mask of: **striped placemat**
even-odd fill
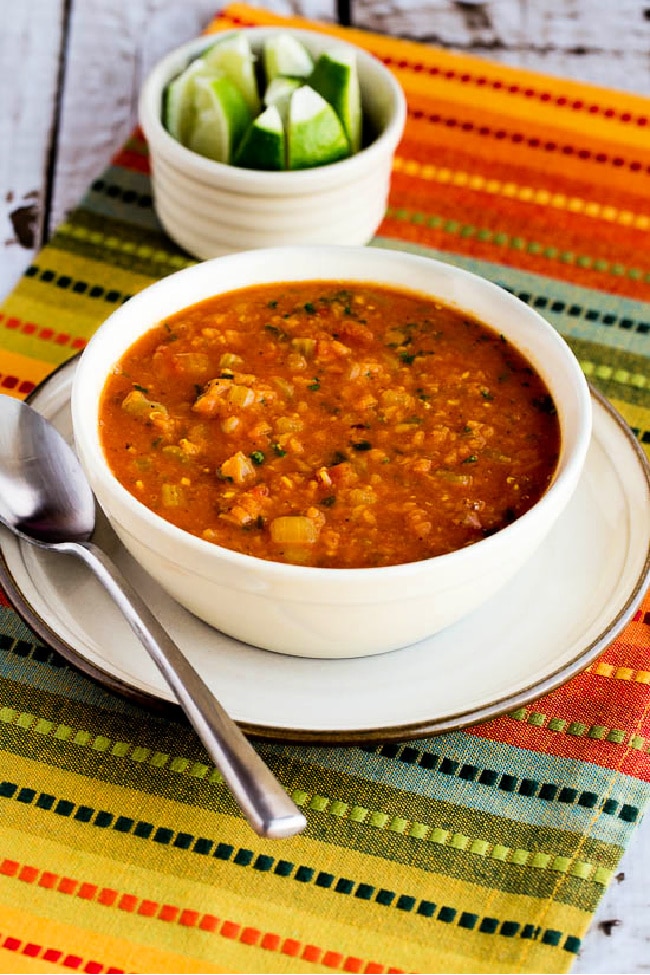
[[[252,834],[183,718],[150,713],[85,677],[31,632],[5,599],[0,607],[0,970],[34,972],[548,972],[569,970],[604,889],[649,801],[650,602],[647,597],[632,620],[597,662],[556,692],[488,724],[434,738],[348,748],[260,742],[260,751],[307,814],[307,831],[288,841],[264,841]],[[387,37],[289,18],[237,4],[222,10],[212,29],[262,24],[307,26],[351,39],[384,61],[404,85],[410,107],[406,130],[396,158],[388,212],[373,244],[430,254],[493,279],[542,312],[570,342],[591,382],[617,407],[646,449],[650,447],[650,264],[647,257],[650,102],[642,98],[524,71]],[[114,308],[149,283],[192,262],[162,234],[153,212],[146,145],[137,131],[38,256],[0,310],[0,391],[22,397],[77,351]]]

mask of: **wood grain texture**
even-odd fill
[[[63,3],[58,0],[31,0],[31,4],[0,3],[0,147],[0,294],[4,292],[20,274],[43,239],[50,188],[48,170],[56,144],[55,122],[63,21]],[[34,30],[35,21],[41,25],[39,31]]]
[[[531,69],[644,94],[650,94],[650,5],[642,0],[494,0],[363,0],[353,0],[353,22],[357,26],[401,36],[416,38],[429,43],[463,51]]]
[[[0,297],[7,293],[52,228],[61,221],[129,133],[137,118],[137,92],[147,69],[168,49],[197,34],[219,7],[221,0],[29,0],[25,2],[0,1]],[[532,69],[650,95],[650,0],[410,0],[351,0],[352,23],[360,27],[418,39]],[[650,892],[645,881],[650,871],[650,825],[642,824],[622,861],[617,878],[606,892],[574,969],[576,975],[603,973],[650,973]],[[267,0],[256,5],[282,13],[296,13],[323,20],[336,20],[337,0]],[[65,54],[63,78],[58,69]]]

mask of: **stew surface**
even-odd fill
[[[378,285],[316,281],[257,286],[214,297],[181,311],[148,332],[127,351],[106,384],[101,403],[100,428],[104,452],[115,476],[140,501],[178,527],[222,546],[265,559],[333,568],[382,566],[420,560],[467,546],[503,528],[536,503],[551,481],[559,456],[560,434],[555,407],[545,383],[515,347],[495,331],[463,313],[419,294]]]

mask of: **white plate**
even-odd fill
[[[594,430],[585,470],[574,499],[540,550],[507,588],[470,616],[433,637],[405,649],[359,659],[323,660],[284,656],[241,644],[200,622],[166,595],[126,553],[100,514],[96,538],[142,594],[233,717],[250,733],[291,740],[336,741],[403,739],[460,728],[518,707],[553,689],[584,668],[614,639],[639,605],[650,576],[650,468],[631,431],[612,407],[594,390]],[[42,639],[103,684],[151,705],[173,700],[157,670],[99,584],[79,561],[31,547],[0,529],[0,581],[25,621]],[[71,441],[69,398],[75,363],[74,359],[47,379],[29,400]]]

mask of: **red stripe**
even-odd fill
[[[36,385],[32,380],[22,380],[18,377],[12,374],[4,374],[0,373],[0,389],[16,392],[22,395],[26,396],[34,390]]]
[[[87,340],[80,336],[74,336],[68,333],[58,332],[49,326],[38,325],[37,323],[20,319],[15,316],[6,316],[0,312],[0,324],[4,323],[6,329],[47,342],[50,342],[58,346],[68,346],[75,350],[80,350],[87,344]]]
[[[650,116],[643,114],[637,115],[597,101],[593,98],[588,101],[568,94],[555,94],[547,90],[533,86],[530,82],[525,85],[512,81],[506,76],[489,78],[484,74],[471,71],[465,67],[458,70],[428,64],[402,56],[380,55],[375,49],[373,52],[387,67],[402,71],[408,70],[418,75],[427,74],[442,80],[482,88],[489,88],[502,94],[530,101],[535,100],[574,113],[578,112],[592,116],[601,116],[605,119],[644,128],[650,124]],[[223,11],[215,19],[236,26],[258,27],[260,22],[239,17]],[[367,50],[372,50],[371,44],[366,44]]]
[[[71,895],[150,920],[157,920],[196,928],[251,947],[259,946],[264,949],[319,964],[324,967],[349,972],[361,971],[364,964],[367,972],[404,974],[401,969],[371,961],[366,962],[358,957],[327,949],[311,944],[305,944],[294,938],[284,938],[276,932],[264,932],[252,926],[243,926],[235,920],[217,918],[213,915],[160,902],[128,893],[65,877],[10,859],[0,860],[0,875],[44,887],[55,892]],[[93,970],[120,973],[120,969],[99,967]],[[77,967],[64,960],[59,962],[65,967]],[[55,952],[57,964],[62,952]],[[71,960],[77,956],[65,956]],[[14,938],[16,945],[22,944]]]
[[[150,174],[149,156],[130,149],[124,148],[115,154],[112,160],[113,165],[144,174]]]
[[[65,952],[59,949],[45,946],[36,942],[27,941],[5,934],[0,944],[1,948],[14,953],[19,953],[30,958],[40,958],[47,963],[59,965],[63,968],[75,971],[81,970],[86,973],[114,973],[114,975],[124,975],[125,970],[111,965],[106,965],[94,960],[85,961],[81,956]]]

